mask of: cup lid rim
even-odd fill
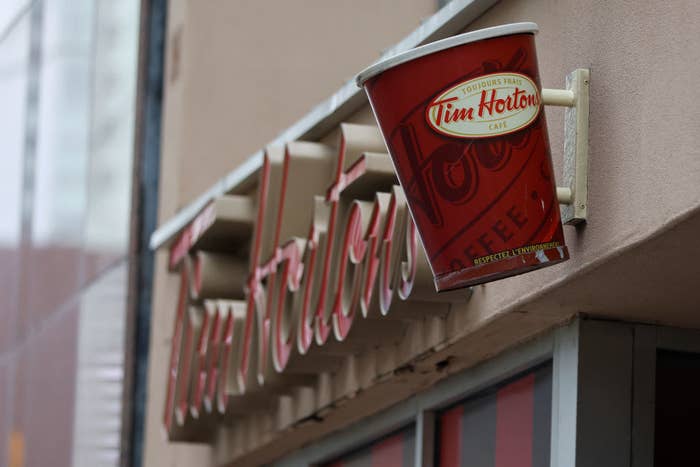
[[[496,37],[524,33],[537,33],[539,29],[537,24],[533,22],[519,22],[490,27],[453,36],[417,47],[408,50],[381,60],[365,69],[356,76],[355,81],[358,87],[362,87],[366,81],[380,74],[389,69],[415,59],[456,46]]]

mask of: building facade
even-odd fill
[[[309,47],[284,66],[274,82],[284,86],[270,91],[268,68],[258,76],[219,61],[216,47],[251,53],[242,43],[228,41],[226,26],[246,15],[237,5],[214,10],[189,3],[170,2],[167,42],[159,227],[150,239],[156,254],[144,461],[146,465],[296,465],[663,466],[692,464],[700,369],[698,294],[700,248],[693,244],[700,229],[700,154],[696,141],[697,125],[686,109],[698,93],[691,81],[700,64],[694,25],[700,18],[700,8],[692,2],[674,2],[662,10],[657,3],[454,0],[425,18],[415,30],[402,31],[401,17],[375,15],[374,22],[357,16],[369,45],[406,36],[383,53],[387,56],[466,31],[526,20],[538,22],[537,51],[543,88],[564,88],[566,76],[580,67],[590,71],[587,222],[564,229],[571,260],[549,268],[458,291],[436,294],[425,253],[366,97],[351,80],[295,123],[290,114],[277,113],[279,135],[255,124],[259,106],[299,102],[291,95],[315,90],[293,83],[296,69],[323,82],[326,64],[349,62],[359,70],[373,61],[363,42],[328,39],[329,45],[311,33]],[[547,105],[546,113],[556,178],[564,176],[565,110]],[[401,10],[406,24],[436,6],[417,2]],[[250,136],[251,145],[263,137],[272,142],[229,151],[240,131]],[[315,11],[303,10],[311,18],[303,28],[329,27],[314,20]],[[224,167],[234,167],[215,183],[205,181]],[[221,77],[242,78],[233,84]],[[427,158],[424,170],[435,171]],[[213,43],[210,56],[201,52]]]

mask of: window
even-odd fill
[[[698,396],[700,392],[700,354],[659,350],[657,354],[656,373],[655,436],[655,465],[661,467],[668,467],[689,465],[696,456],[698,429],[697,424],[700,417],[700,400]]]
[[[444,467],[467,465],[471,467],[503,467],[508,466],[535,467],[548,467],[550,454],[552,383],[552,368],[550,363],[529,373],[484,392],[443,411],[438,414],[436,443],[437,465]]]

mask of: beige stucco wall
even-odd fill
[[[169,24],[166,106],[173,97],[179,107],[165,117],[176,119],[163,132],[163,158],[169,161],[177,160],[177,173],[180,183],[177,193],[177,207],[186,204],[301,117],[320,101],[328,97],[360,69],[377,58],[383,50],[417,27],[422,19],[434,13],[438,0],[378,1],[374,0],[338,1],[315,0],[273,1],[241,0],[233,2],[224,0],[202,1],[173,0]],[[178,34],[182,49],[177,71],[172,70],[173,42]],[[175,112],[180,118],[169,115]]]
[[[700,89],[694,85],[694,78],[700,75],[700,40],[696,26],[700,21],[700,3],[692,0],[670,2],[664,8],[656,1],[565,0],[503,0],[471,25],[466,30],[528,19],[538,23],[541,31],[537,39],[541,75],[544,87],[563,87],[565,74],[578,67],[591,67],[589,221],[583,229],[564,228],[572,259],[560,265],[476,288],[471,302],[449,314],[445,340],[452,343],[451,353],[455,367],[469,348],[470,335],[511,312],[530,317],[534,329],[539,321],[543,329],[574,313],[584,312],[618,318],[700,327],[696,314],[700,273],[695,265],[700,259],[700,248],[694,243],[700,218],[700,150],[697,142],[700,128],[693,114],[693,103],[700,99]],[[173,458],[175,447],[155,438],[164,393],[166,346],[172,327],[173,302],[176,278],[166,276],[162,252],[157,271],[149,408],[147,465],[187,465],[184,457]],[[237,161],[262,145],[262,140],[242,152],[230,153],[231,160],[220,157],[237,138],[226,134],[225,121],[209,122],[204,112],[187,113],[179,151],[183,154],[173,173],[223,173],[227,162]],[[230,108],[225,83],[212,76],[182,105]],[[555,164],[559,171],[563,144],[563,109],[546,109]],[[317,100],[327,95],[347,77],[373,58],[345,57],[337,52],[333,56],[341,62],[357,60],[350,68],[320,85],[329,86]],[[171,195],[182,202],[204,190],[211,182],[195,176]],[[306,56],[323,53],[296,49],[297,59],[283,59],[291,71]],[[299,114],[290,113],[288,123],[303,112],[302,104],[291,103],[293,95],[281,93],[276,96],[286,106],[299,105]],[[201,69],[217,70],[216,61],[199,57]],[[349,120],[371,122],[368,107]],[[278,127],[257,139],[269,138],[287,125],[280,119]],[[360,18],[352,29],[371,30]],[[302,78],[280,73],[278,80]],[[261,81],[256,89],[268,89],[268,82]],[[185,448],[186,453],[202,452]]]

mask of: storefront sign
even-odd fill
[[[264,409],[274,395],[287,394],[294,387],[314,385],[320,373],[334,371],[343,357],[401,339],[408,321],[431,315],[445,316],[451,303],[467,300],[468,290],[438,293],[517,274],[567,260],[551,163],[534,46],[535,24],[525,23],[459,36],[418,49],[369,69],[358,78],[364,85],[381,128],[343,123],[336,146],[298,141],[267,149],[255,186],[246,193],[219,198],[202,210],[171,248],[169,266],[182,275],[174,329],[164,419],[170,440],[195,440],[211,432],[218,420]],[[395,308],[397,301],[411,302]]]
[[[295,386],[312,384],[319,373],[333,370],[342,355],[401,338],[407,321],[447,313],[450,301],[466,300],[467,293],[438,296],[434,291],[431,272],[420,241],[378,130],[370,126],[342,125],[338,149],[315,143],[292,142],[284,148],[268,148],[258,179],[252,235],[241,247],[250,251],[248,278],[242,285],[241,261],[234,254],[224,255],[195,250],[195,239],[206,238],[207,230],[216,224],[214,209],[208,206],[191,225],[198,229],[195,233],[186,230],[171,249],[170,266],[181,273],[181,288],[173,339],[164,423],[172,439],[190,439],[186,427],[205,424],[208,418],[245,411],[256,405],[251,402],[257,395],[284,392]],[[405,314],[391,306],[398,300],[410,300],[424,304],[421,316]],[[240,202],[229,205],[247,206],[251,203]]]
[[[568,255],[563,236],[544,113],[534,40],[537,27],[534,23],[519,23],[467,33],[411,50],[370,67],[358,76],[358,83],[364,86],[388,147],[428,256],[438,290],[443,291],[482,283],[526,272],[566,260]]]

